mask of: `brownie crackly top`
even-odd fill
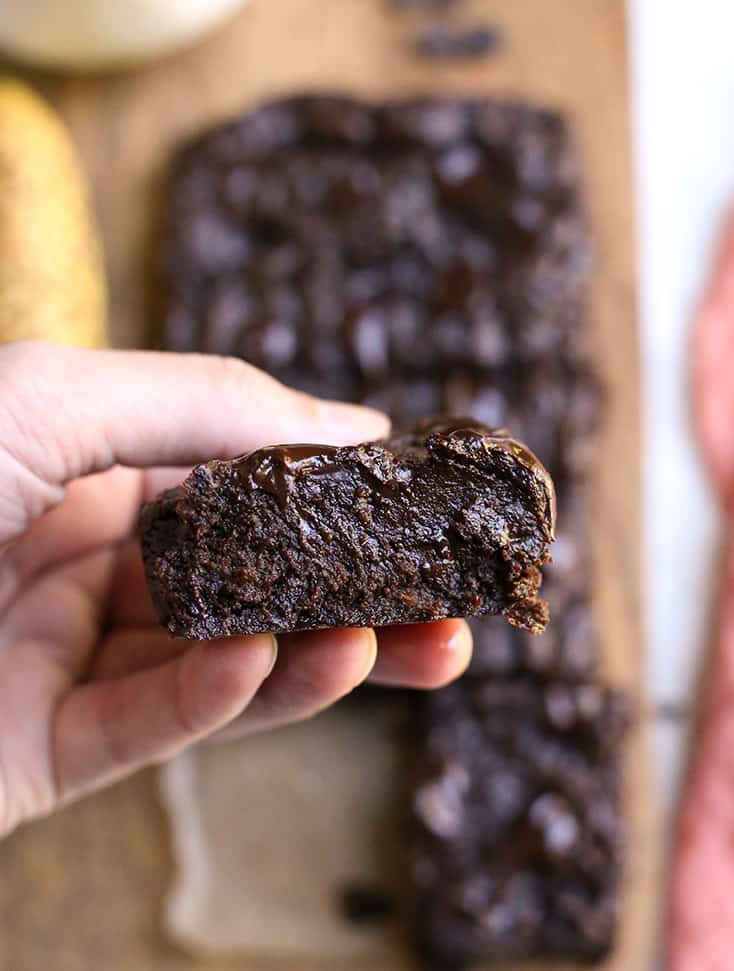
[[[205,638],[234,634],[344,626],[372,626],[432,620],[442,617],[496,613],[529,630],[541,630],[547,621],[546,605],[538,597],[541,565],[548,560],[554,520],[554,489],[548,473],[532,453],[506,433],[466,420],[432,420],[386,440],[345,447],[318,445],[272,446],[231,461],[215,461],[195,468],[186,481],[147,506],[142,513],[143,553],[149,585],[161,620],[175,635]]]

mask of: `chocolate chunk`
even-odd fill
[[[505,433],[460,420],[440,420],[383,441],[348,447],[306,445],[265,448],[233,461],[214,461],[194,469],[182,486],[163,494],[142,512],[142,546],[147,577],[160,618],[174,635],[196,638],[345,626],[379,626],[493,612],[528,630],[542,630],[547,620],[544,603],[537,598],[541,566],[548,558],[555,514],[552,480],[533,456]]]
[[[386,142],[394,142],[405,150],[417,147],[437,148],[453,144],[470,135],[471,116],[468,104],[456,99],[423,98],[418,100],[386,104],[378,113]],[[414,162],[421,161],[420,156],[413,156]]]
[[[425,30],[416,37],[414,46],[417,53],[424,58],[437,59],[462,59],[483,57],[495,51],[499,45],[499,35],[495,29],[483,25],[460,29],[444,25],[439,25]]]

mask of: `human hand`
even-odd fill
[[[311,441],[341,444],[377,437],[386,431],[386,418],[368,409],[322,401],[294,392],[243,362],[209,356],[78,350],[34,342],[0,347],[0,833],[144,766],[163,761],[195,741],[213,734],[242,734],[310,716],[340,698],[363,681],[432,688],[457,677],[468,664],[472,639],[464,621],[454,620],[382,630],[357,629],[308,632],[279,638],[257,635],[206,642],[175,641],[157,624],[146,588],[134,532],[140,503],[182,479],[188,465],[215,457],[230,457],[272,442]]]

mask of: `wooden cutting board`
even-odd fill
[[[465,0],[462,17],[476,12],[499,28],[505,41],[500,52],[484,62],[460,66],[419,63],[406,44],[416,22],[412,15],[396,15],[383,0],[255,0],[228,25],[195,49],[153,67],[113,76],[72,80],[30,75],[60,108],[76,136],[92,180],[106,247],[111,290],[113,335],[118,346],[143,346],[150,340],[148,280],[160,180],[173,145],[184,136],[272,94],[305,89],[344,89],[376,99],[410,92],[503,93],[531,98],[564,109],[574,122],[587,174],[588,201],[596,240],[596,269],[592,298],[592,316],[599,357],[610,391],[597,495],[599,605],[605,628],[605,663],[610,678],[639,697],[641,677],[640,628],[638,366],[635,315],[634,243],[623,0]],[[147,772],[48,819],[22,829],[0,845],[0,971],[78,971],[101,968],[121,971],[185,971],[253,967],[249,961],[199,963],[175,950],[160,934],[160,910],[172,868],[166,824],[157,802],[153,775]],[[605,971],[649,971],[656,920],[656,840],[644,751],[645,717],[643,704],[628,748],[626,806],[629,823],[628,867],[620,942]]]

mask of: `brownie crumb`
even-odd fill
[[[379,886],[355,882],[351,882],[341,887],[338,893],[338,903],[340,912],[347,922],[361,926],[383,924],[394,918],[397,912],[397,907],[394,896]]]
[[[440,25],[429,28],[418,34],[414,42],[414,48],[417,54],[426,59],[464,60],[484,57],[494,52],[500,45],[499,33],[492,27],[481,25],[468,28],[456,28]]]
[[[442,14],[447,12],[452,8],[457,6],[462,0],[388,0],[388,6],[397,11],[402,12],[414,11],[430,13],[434,14],[438,13]]]

